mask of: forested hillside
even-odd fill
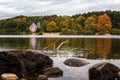
[[[38,22],[40,22],[40,28],[37,29],[36,33],[41,34],[43,33],[41,32],[60,32],[62,34],[67,34],[86,35],[90,35],[101,34],[99,35],[106,34],[112,34],[119,35],[120,33],[120,11],[113,11],[107,10],[109,11],[90,12],[81,14],[77,14],[72,16],[59,16],[55,15],[43,16],[19,16],[12,18],[1,20],[0,21],[0,34],[30,34],[29,26],[33,23],[35,23],[37,25]]]

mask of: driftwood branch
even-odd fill
[[[53,43],[48,46],[42,49],[45,50],[55,44]]]
[[[58,47],[57,46],[56,50],[60,50],[58,49],[64,44],[68,42],[68,40],[65,41],[60,43]]]
[[[49,52],[53,52],[57,53],[59,49],[60,49],[62,45],[68,42],[70,40],[68,40],[61,42],[58,46],[57,48],[56,48],[52,51]],[[44,50],[48,49],[50,47],[55,45],[59,40],[54,43],[52,43],[46,47],[42,49],[42,52],[44,52]],[[48,51],[47,53],[49,53]],[[46,52],[46,51],[45,50],[45,52]]]
[[[42,49],[44,50],[48,49],[50,47],[55,45],[58,41],[58,39],[55,43],[51,43],[51,44],[44,48]]]

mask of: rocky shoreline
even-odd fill
[[[17,75],[18,77],[22,77],[30,75],[36,75],[40,73],[41,73],[42,70],[46,68],[52,67],[53,66],[53,62],[51,58],[45,55],[39,53],[28,51],[24,51],[14,50],[12,51],[1,51],[0,54],[0,74],[7,73],[13,73]]]
[[[88,76],[89,80],[120,80],[120,69],[119,67],[120,65],[118,66],[112,63],[104,61],[99,62],[94,64],[95,65],[90,66],[88,65],[91,65],[91,62],[87,60],[83,59],[75,58],[70,58],[62,59],[59,63],[59,59],[57,58],[52,58],[48,56],[44,55],[43,54],[29,51],[26,51],[15,50],[11,51],[1,51],[0,54],[0,70],[1,80],[35,80],[78,80],[80,79],[76,79],[67,77],[64,76],[68,76],[64,73],[68,72],[64,69],[67,68],[68,68],[69,72],[72,69],[82,69],[82,71],[84,71],[84,67],[87,67],[88,69],[88,75],[85,76]],[[73,70],[72,74],[74,75],[75,73]],[[34,79],[28,79],[31,78],[34,77]],[[83,79],[86,80],[88,79]],[[80,80],[82,80],[81,78]]]

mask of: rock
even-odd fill
[[[89,63],[85,60],[83,60],[72,58],[66,60],[65,59],[64,64],[71,67],[78,67],[83,66],[88,64]]]
[[[49,80],[81,80],[83,79],[79,79],[70,77],[64,77],[66,76],[62,77],[54,78],[49,78]]]
[[[28,51],[24,51],[15,50],[11,51],[1,51],[0,54],[0,74],[7,73],[13,73],[17,75],[19,77],[27,76],[27,75],[31,76],[29,75],[39,74],[41,71],[42,70],[46,68],[52,67],[53,66],[53,62],[51,58],[45,55],[39,53]]]
[[[106,62],[102,62],[97,64],[96,64],[92,66],[89,70],[89,80],[120,80],[118,73],[120,70],[118,67],[110,63]]]
[[[22,78],[19,80],[26,80],[28,79]]]
[[[120,70],[118,73],[119,79],[120,77]]]
[[[43,75],[39,75],[37,79],[38,80],[48,80],[47,76]]]
[[[47,68],[43,70],[43,74],[47,76],[48,77],[59,77],[63,76],[63,72],[60,68],[56,67],[52,68],[51,66],[51,68]]]
[[[18,79],[17,75],[10,73],[5,73],[1,75],[2,80],[18,80]]]

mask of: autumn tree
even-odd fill
[[[79,34],[83,33],[82,32],[82,26],[77,23],[74,22],[73,24],[72,22],[71,29],[74,30],[74,33]]]
[[[40,30],[44,31],[42,32],[46,31],[46,27],[49,22],[48,20],[43,20],[45,21],[42,21],[40,26]]]
[[[84,23],[85,27],[84,25],[84,31],[89,31],[89,34],[95,34],[96,33],[97,23],[97,16],[95,15],[88,17]]]
[[[83,29],[84,26],[84,22],[86,18],[83,16],[78,16],[80,17],[76,18],[75,22],[82,26]]]
[[[97,27],[97,32],[100,34],[104,34],[109,33],[112,27],[112,24],[108,15],[106,14],[104,14],[100,16],[99,15]]]
[[[51,32],[57,32],[58,30],[58,26],[57,28],[56,22],[52,21],[48,23],[46,29],[46,31]]]
[[[67,28],[69,27],[69,23],[66,21],[61,21],[59,27],[60,25],[60,29]]]

